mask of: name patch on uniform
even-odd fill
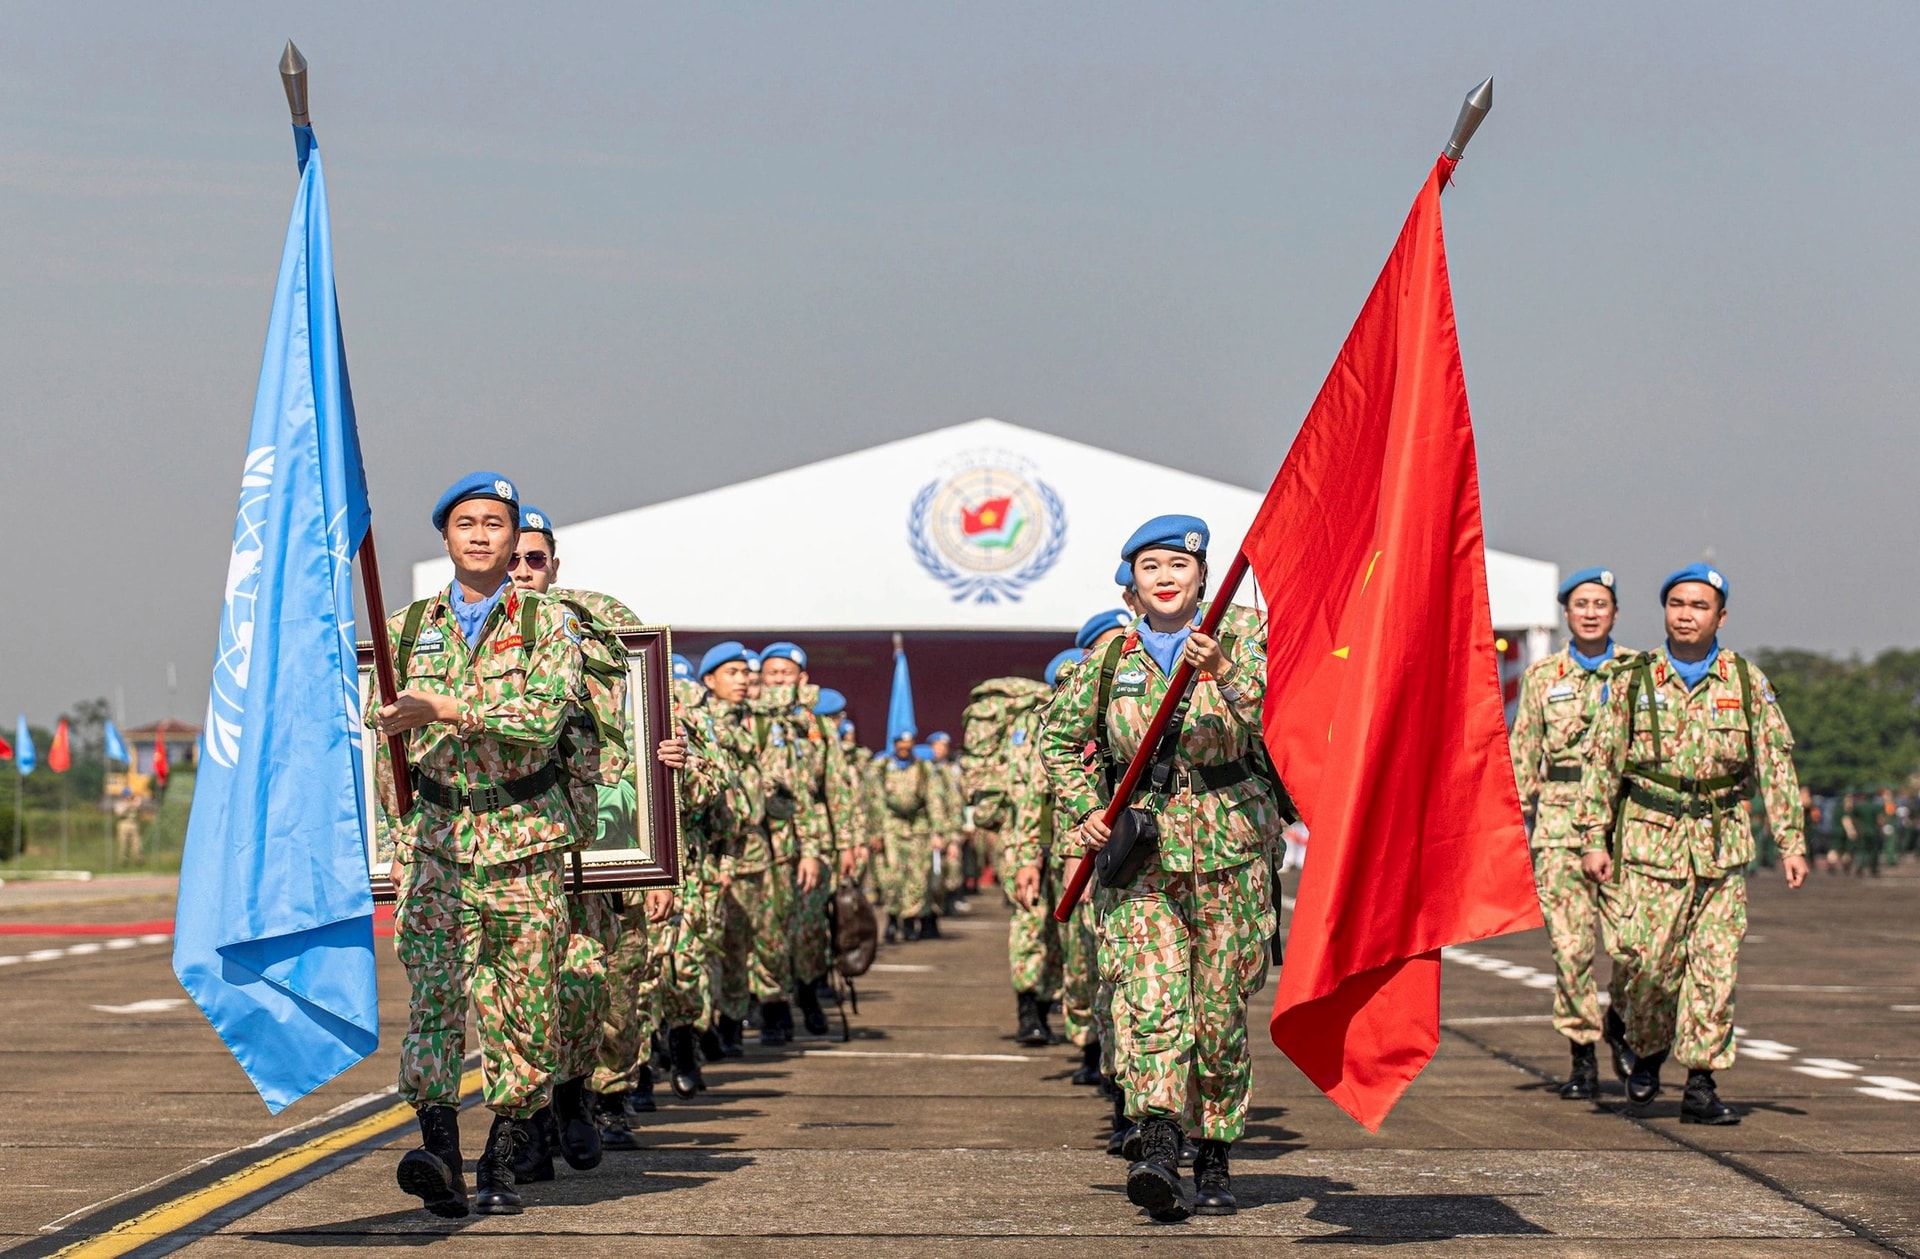
[[[493,651],[497,654],[523,646],[523,638],[517,634],[506,638],[498,640],[493,644]]]
[[[1147,672],[1135,669],[1116,675],[1113,696],[1137,696],[1144,695],[1146,688]]]
[[[1555,702],[1576,698],[1576,692],[1572,686],[1563,685],[1554,687],[1548,690],[1545,697],[1548,702]]]
[[[1715,701],[1715,711],[1739,710],[1743,705],[1738,698],[1730,697],[1718,697]]]
[[[444,636],[438,629],[429,628],[420,635],[415,644],[415,654],[432,654],[444,651],[446,646]]]

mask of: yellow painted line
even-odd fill
[[[158,1205],[96,1237],[76,1242],[56,1252],[53,1259],[111,1259],[183,1230],[210,1215],[324,1159],[412,1121],[416,1115],[412,1105],[401,1102],[354,1123],[276,1153],[204,1187]],[[462,1097],[481,1088],[482,1075],[478,1069],[464,1073],[459,1084]]]

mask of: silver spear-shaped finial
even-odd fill
[[[288,40],[279,67],[290,111],[293,125],[303,127],[310,125],[307,75],[308,63],[293,42]]]
[[[1489,112],[1493,102],[1493,78],[1490,76],[1468,93],[1462,105],[1451,135],[1443,151],[1447,158],[1457,162],[1462,156],[1467,145]]]

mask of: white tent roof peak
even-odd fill
[[[647,618],[688,630],[960,630],[1071,633],[1096,611],[1119,603],[1113,575],[1120,546],[1144,518],[1167,512],[1193,513],[1209,522],[1215,555],[1236,551],[1262,498],[1262,493],[986,417],[673,500],[561,527],[555,534],[565,584],[611,593]],[[1489,584],[1496,627],[1518,629],[1555,624],[1557,566],[1489,551]],[[451,580],[450,563],[442,558],[414,566],[414,597],[425,597]],[[823,549],[817,524],[833,521],[833,546]]]

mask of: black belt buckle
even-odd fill
[[[1175,768],[1172,773],[1167,792],[1169,796],[1179,794],[1183,792],[1194,794],[1194,771],[1189,768]]]
[[[507,800],[506,795],[497,784],[471,790],[468,796],[466,807],[468,811],[476,813],[496,811],[504,807]]]
[[[1699,779],[1691,777],[1681,776],[1679,780],[1679,790],[1685,794],[1694,795],[1699,794]]]

